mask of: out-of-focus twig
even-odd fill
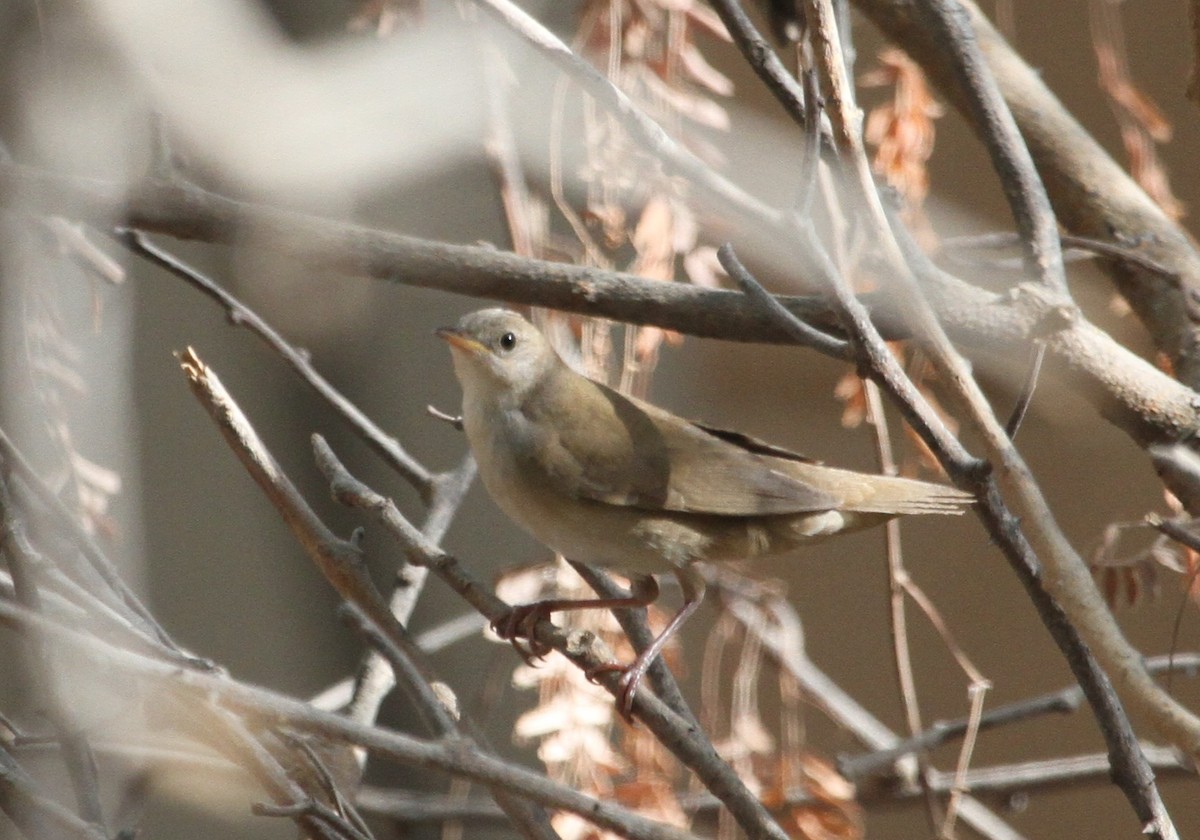
[[[318,435],[313,441],[317,465],[329,481],[335,497],[347,505],[362,508],[377,517],[414,563],[424,565],[494,624],[506,617],[510,608],[464,569],[456,559],[429,541],[407,521],[392,502],[353,477],[324,442]],[[634,695],[633,715],[651,730],[658,740],[696,774],[706,788],[722,801],[748,834],[755,837],[785,838],[782,832],[759,800],[746,787],[727,764],[719,758],[705,739],[694,738],[692,721],[679,716],[653,694],[645,690]],[[586,672],[597,673],[597,681],[616,698],[621,693],[620,674],[599,669],[611,661],[611,655],[591,633],[568,632],[543,617],[531,628],[536,642],[565,656]]]
[[[80,818],[104,832],[105,826],[98,769],[87,732],[79,726],[66,681],[68,673],[64,668],[60,652],[37,628],[29,633],[28,647],[24,651],[24,671],[33,689],[33,697],[41,712],[49,721],[60,744],[63,764],[74,791]],[[15,601],[35,615],[43,612],[43,600],[35,569],[45,563],[30,542],[9,486],[11,471],[0,471],[0,548],[12,578]]]
[[[34,625],[99,673],[189,696],[271,725],[337,742],[360,746],[383,758],[411,766],[424,767],[467,777],[483,784],[505,787],[516,795],[542,805],[576,813],[599,826],[638,840],[691,840],[692,834],[642,817],[614,803],[588,797],[526,769],[454,742],[425,740],[380,727],[360,724],[278,693],[195,670],[182,669],[113,646],[38,616],[10,603],[0,602],[0,625],[26,633]]]
[[[359,611],[386,638],[402,650],[407,642],[406,634],[375,587],[366,568],[363,555],[357,544],[342,540],[332,533],[311,508],[282,470],[214,372],[190,348],[181,355],[181,365],[193,393],[212,417],[235,454],[280,514],[326,578],[346,601]],[[531,811],[529,804],[514,798],[502,787],[495,791],[498,803],[528,837],[553,837],[545,816]]]
[[[100,223],[122,215],[128,225],[181,238],[236,244],[243,223],[263,232],[262,246],[335,273],[374,277],[461,294],[550,307],[639,324],[651,324],[695,336],[768,343],[796,343],[789,331],[739,293],[649,280],[626,274],[519,257],[488,248],[440,243],[228,199],[185,183],[146,181],[132,197],[122,185],[78,179],[0,163],[0,198],[20,195],[22,212],[57,212]],[[1194,392],[1127,350],[1084,319],[1044,337],[1048,366],[1141,447],[1184,440],[1195,425]],[[919,271],[928,298],[949,334],[982,354],[1008,354],[1024,348],[1046,313],[1035,295],[1002,296],[980,290],[932,267]],[[894,297],[866,296],[872,319],[889,339],[913,335],[898,312]],[[824,329],[840,326],[826,298],[782,297],[789,310]],[[781,241],[795,240],[784,227],[760,218],[758,227]]]
[[[152,242],[137,230],[119,229],[115,235],[129,250],[178,277],[216,302],[223,308],[230,323],[247,329],[260,338],[298,374],[300,378],[341,414],[361,438],[387,463],[409,482],[428,504],[432,495],[435,476],[403,449],[395,438],[385,433],[315,369],[308,354],[296,348],[256,313],[202,272]]]

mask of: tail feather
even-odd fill
[[[853,500],[844,506],[847,510],[901,515],[912,514],[934,514],[961,515],[975,503],[974,496],[950,486],[897,477],[874,476],[871,482],[871,492],[859,500]]]

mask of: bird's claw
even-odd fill
[[[599,684],[599,678],[601,674],[610,673],[621,673],[616,694],[616,708],[626,722],[632,725],[634,721],[632,715],[633,702],[643,674],[636,664],[626,665],[610,661],[585,670],[585,677],[594,684]]]
[[[535,627],[538,621],[549,616],[549,612],[539,601],[528,604],[513,606],[507,614],[496,620],[491,622],[491,628],[500,638],[510,642],[527,666],[536,667],[536,662],[546,656],[552,649],[535,638]],[[525,647],[520,644],[523,639]]]

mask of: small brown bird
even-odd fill
[[[633,577],[630,598],[540,602],[519,606],[498,630],[504,637],[528,636],[532,622],[540,615],[567,609],[643,606],[657,598],[656,573],[673,572],[683,588],[683,606],[660,636],[624,670],[621,702],[626,715],[645,670],[702,599],[705,583],[693,564],[782,555],[804,544],[908,514],[960,514],[973,503],[973,497],[952,487],[829,467],[742,434],[696,424],[586,378],[566,365],[539,331],[516,312],[490,308],[464,316],[456,326],[436,330],[451,346],[455,372],[463,390],[463,425],[485,486],[502,511],[546,545],[571,560],[615,569]]]

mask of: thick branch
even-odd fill
[[[970,0],[963,0],[982,50],[1030,150],[1061,223],[1074,234],[1138,245],[1141,252],[1173,273],[1174,281],[1124,262],[1106,262],[1112,277],[1147,327],[1158,347],[1169,355],[1180,380],[1196,388],[1200,380],[1200,257],[1188,235],[1163,212],[1073,117],[1046,86],[1037,70],[1025,64]],[[886,35],[913,56],[960,111],[970,113],[946,45],[918,21],[914,0],[856,0],[855,6],[870,18]]]
[[[37,170],[0,164],[0,197],[10,205],[26,211],[64,215],[105,226],[118,219],[131,226],[180,238],[235,245],[244,224],[260,233],[258,244],[327,270],[351,276],[367,276],[478,297],[545,306],[641,324],[653,324],[696,336],[768,343],[795,343],[790,331],[738,293],[648,280],[631,275],[523,258],[493,249],[439,243],[229,199],[186,184],[147,181],[126,202],[126,189],[115,183],[69,178]],[[1083,319],[1046,337],[1048,373],[1060,373],[1109,420],[1128,433],[1140,445],[1193,441],[1199,396],[1124,348]],[[1012,296],[992,295],[961,282],[942,271],[921,271],[929,301],[949,334],[975,353],[1008,358],[1027,349],[1030,341],[1041,336],[1046,301],[1033,289],[1020,289]],[[829,328],[837,323],[821,299],[782,298],[797,316]],[[890,301],[876,298],[870,314],[886,335],[903,334],[904,328]]]

